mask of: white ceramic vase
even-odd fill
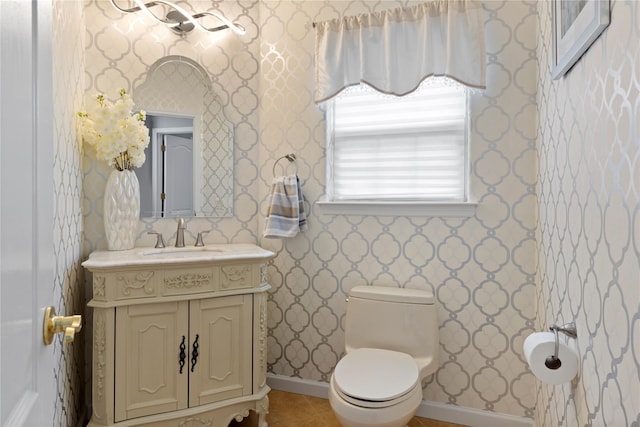
[[[114,169],[109,176],[105,189],[104,200],[104,223],[106,236],[109,250],[124,250],[134,248],[137,233],[140,210],[140,196],[139,183],[136,175],[133,170],[127,170],[121,171]]]

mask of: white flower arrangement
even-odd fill
[[[145,160],[144,150],[149,145],[149,132],[145,124],[145,112],[141,110],[133,115],[132,110],[134,105],[133,101],[123,88],[119,90],[120,98],[114,102],[108,102],[103,94],[97,94],[95,98],[97,102],[90,105],[86,112],[79,112],[83,139],[95,152],[96,158],[121,171],[126,169],[130,170],[141,166]]]

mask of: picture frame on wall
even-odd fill
[[[552,0],[552,78],[557,79],[563,76],[578,60],[609,24],[610,20],[610,7],[609,0]]]

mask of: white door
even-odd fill
[[[42,327],[44,308],[53,303],[53,249],[52,240],[53,218],[53,160],[51,75],[51,1],[0,0],[0,337],[0,425],[13,427],[28,426],[52,426],[55,401],[53,346],[44,346]]]
[[[164,135],[164,144],[165,148],[163,157],[164,175],[164,190],[165,198],[164,210],[167,217],[182,216],[193,216],[194,212],[193,193],[193,174],[185,171],[193,171],[193,141],[192,134],[184,135],[174,133]]]

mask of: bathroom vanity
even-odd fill
[[[251,244],[229,244],[181,248],[138,248],[122,251],[96,251],[82,265],[93,274],[93,298],[88,305],[93,308],[92,402],[93,412],[89,426],[226,427],[233,418],[239,421],[253,410],[259,415],[260,426],[265,427],[268,408],[266,377],[267,303],[266,292],[270,287],[266,281],[266,262],[276,254]]]

